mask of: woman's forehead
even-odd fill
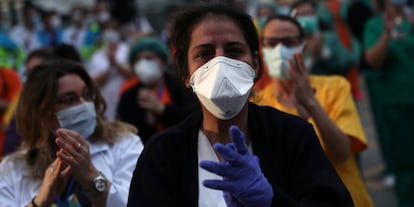
[[[193,28],[191,36],[191,40],[190,47],[195,45],[193,44],[206,44],[224,41],[238,41],[246,43],[245,38],[241,29],[234,19],[225,15],[219,15],[211,14],[206,16],[196,23]]]
[[[76,74],[70,74],[62,76],[58,80],[58,95],[61,94],[65,93],[68,91],[82,91],[86,86],[85,82]]]

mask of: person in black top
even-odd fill
[[[193,110],[196,105],[196,99],[192,95],[190,91],[186,89],[174,73],[168,68],[170,60],[168,49],[165,44],[158,39],[151,37],[142,38],[132,46],[129,56],[129,62],[136,76],[132,79],[132,86],[127,86],[131,83],[130,79],[123,87],[129,87],[122,92],[117,111],[120,120],[127,122],[138,128],[138,133],[144,143],[154,134],[182,120]]]
[[[178,14],[173,27],[171,42],[174,48],[174,60],[187,86],[192,88],[201,104],[201,109],[195,112],[182,122],[157,134],[147,142],[137,164],[130,187],[128,206],[249,206],[253,207],[284,206],[353,206],[351,197],[322,150],[311,124],[299,118],[266,106],[260,106],[247,102],[255,80],[259,79],[262,69],[258,53],[259,41],[254,24],[248,15],[233,6],[221,3],[207,3]]]

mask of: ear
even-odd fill
[[[183,81],[186,88],[190,88],[190,77],[185,77],[187,78],[183,78]]]

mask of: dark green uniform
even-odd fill
[[[392,38],[389,43],[388,47],[387,56],[381,68],[374,69],[376,74],[371,74],[369,81],[367,83],[370,89],[374,112],[379,130],[379,136],[381,144],[383,147],[384,156],[387,163],[396,177],[396,183],[395,188],[399,201],[399,207],[414,207],[414,33],[413,28],[406,18],[401,25],[396,26],[396,31],[400,34],[398,38]],[[373,47],[384,33],[383,15],[378,15],[371,18],[366,25],[364,35],[364,45],[365,49]]]

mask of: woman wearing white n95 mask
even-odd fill
[[[133,125],[138,129],[138,133],[144,143],[154,134],[161,131],[165,128],[177,123],[186,117],[193,109],[196,104],[195,99],[189,91],[185,89],[183,85],[169,67],[170,63],[169,51],[166,45],[158,39],[151,37],[147,37],[139,40],[132,46],[129,55],[129,62],[136,76],[127,81],[121,88],[121,96],[117,111],[120,120],[127,122]]]
[[[34,68],[26,80],[17,109],[16,116],[18,130],[22,138],[21,150],[4,158],[0,166],[0,206],[4,207],[25,206],[70,206],[125,206],[130,182],[135,163],[143,148],[140,138],[135,135],[136,129],[129,125],[119,122],[109,122],[102,119],[105,103],[98,90],[84,68],[77,63],[66,61],[56,61],[39,65]]]
[[[269,107],[262,107],[247,102],[255,81],[260,76],[261,70],[258,54],[259,40],[251,17],[239,10],[237,6],[220,3],[214,3],[191,8],[177,17],[172,32],[171,41],[174,51],[174,60],[185,83],[196,95],[201,105],[201,109],[195,112],[178,124],[165,130],[151,138],[138,162],[131,183],[128,206],[196,206],[205,207],[240,206],[249,207],[290,206],[352,206],[352,201],[346,189],[324,155],[311,125],[301,119],[281,112]]]

